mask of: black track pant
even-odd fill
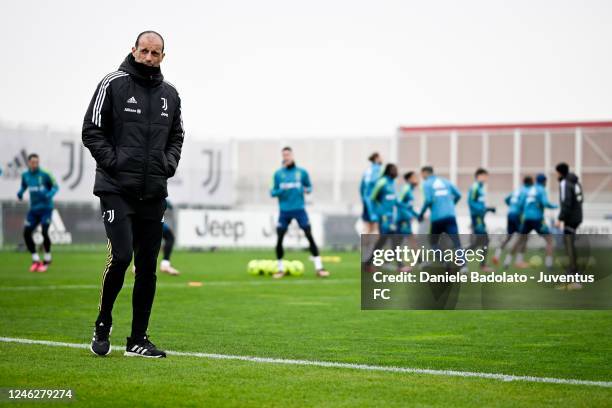
[[[569,274],[574,274],[578,272],[577,261],[577,255],[575,242],[576,238],[576,231],[579,225],[565,225],[564,230],[564,243],[567,255],[569,260],[568,271]]]
[[[146,334],[156,288],[156,266],[162,238],[162,219],[166,206],[165,199],[159,199],[139,201],[117,195],[105,195],[100,197],[102,213],[107,236],[109,253],[104,271],[99,306],[99,315],[96,323],[112,324],[112,311],[114,303],[122,287],[126,270],[134,254],[135,278],[132,300],[133,317],[131,337],[139,339]]]
[[[275,249],[277,259],[283,259],[284,255],[284,249],[283,242],[287,229],[277,228],[277,243]],[[312,235],[311,228],[312,227],[308,226],[303,229],[304,233],[309,243],[309,248],[311,255],[315,257],[319,255],[319,250],[316,244]]]
[[[163,259],[169,261],[171,256],[175,240],[174,234],[172,230],[168,225],[163,230]]]
[[[36,252],[36,247],[33,238],[33,233],[36,227],[37,226],[25,226],[23,232],[24,239],[27,248],[30,253],[33,254]],[[50,224],[42,224],[43,247],[45,253],[50,253],[51,249],[51,241],[48,233]]]

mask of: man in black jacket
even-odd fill
[[[98,316],[90,350],[100,356],[110,354],[110,335],[112,323],[112,308],[123,284],[124,277],[133,255],[136,272],[132,301],[133,313],[131,336],[127,338],[126,356],[165,357],[165,353],[150,342],[147,336],[147,329],[156,287],[156,266],[162,238],[163,215],[166,208],[167,179],[174,175],[179,162],[184,136],[179,95],[174,86],[164,81],[160,66],[165,54],[163,38],[157,32],[145,31],[139,35],[134,46],[117,71],[105,76],[97,87],[84,118],[82,140],[97,163],[94,194],[100,198],[103,221],[108,239],[108,257],[103,276]]]
[[[583,218],[582,208],[583,198],[583,194],[581,185],[576,174],[570,173],[568,164],[563,162],[556,165],[556,170],[559,181],[560,211],[558,218],[559,222],[559,227],[563,229],[564,235],[564,241],[569,260],[569,264],[568,273],[573,274],[577,272],[577,258],[575,244],[575,234],[577,229],[582,222]],[[578,289],[578,287],[568,287],[570,289]]]

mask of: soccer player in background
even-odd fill
[[[418,216],[420,222],[424,221],[424,216],[428,209],[430,210],[430,223],[431,221],[430,233],[435,235],[445,233],[456,236],[458,233],[458,228],[456,218],[455,206],[461,198],[461,194],[455,185],[448,180],[434,174],[434,169],[430,166],[424,166],[421,170],[421,175],[423,179],[423,204]]]
[[[398,170],[396,165],[390,163],[385,166],[383,174],[376,183],[370,194],[370,199],[375,209],[379,220],[380,234],[391,234],[396,231],[396,214],[397,200],[395,182],[398,174]]]
[[[410,247],[415,248],[417,247],[416,241],[412,229],[412,220],[417,218],[418,214],[413,207],[414,197],[414,191],[417,187],[419,183],[418,177],[416,173],[411,170],[403,175],[405,183],[400,191],[397,204],[397,232],[406,238]],[[407,265],[400,265],[400,271],[405,272],[409,272],[413,269]]]
[[[26,217],[23,234],[26,246],[31,254],[32,263],[30,267],[30,272],[46,272],[52,260],[51,249],[51,241],[48,233],[51,221],[53,210],[53,198],[58,190],[58,185],[52,175],[47,171],[41,168],[38,154],[33,153],[28,156],[28,169],[22,174],[20,190],[17,193],[17,198],[21,201],[26,190],[29,190],[30,200],[30,208]],[[42,230],[44,255],[42,263],[41,261],[32,236],[34,231],[40,223]]]
[[[430,209],[430,238],[432,246],[436,247],[439,245],[440,235],[446,233],[452,241],[453,245],[457,249],[461,248],[461,243],[458,234],[458,226],[456,220],[456,213],[455,206],[461,198],[461,194],[455,185],[446,179],[435,175],[433,167],[429,166],[424,166],[421,170],[421,175],[423,180],[423,204],[418,217],[419,222],[423,222],[425,213]],[[468,270],[467,265],[463,265],[460,270],[463,274]]]
[[[173,231],[169,224],[165,220],[162,227],[162,237],[163,241],[162,250],[162,260],[160,264],[160,271],[174,276],[181,274],[178,270],[172,267],[170,259],[174,245],[175,241],[175,236]],[[174,209],[170,201],[166,200],[167,211]]]
[[[419,183],[417,173],[410,171],[405,173],[403,177],[405,182],[399,194],[398,201],[397,229],[399,234],[406,235],[412,235],[412,227],[411,223],[413,219],[418,218],[418,214],[413,207],[414,197],[414,191],[417,187]]]
[[[519,233],[521,221],[521,217],[520,202],[522,195],[526,194],[528,188],[533,185],[533,177],[529,176],[525,176],[523,180],[523,185],[516,189],[505,198],[505,202],[508,207],[507,222],[507,235],[500,247],[496,248],[495,254],[491,261],[497,266],[499,263],[501,258],[502,252],[511,240],[515,234]],[[516,260],[517,263],[522,263],[526,245],[523,245],[523,247],[519,249]]]
[[[486,265],[489,239],[485,222],[485,217],[488,212],[495,212],[495,207],[487,207],[486,202],[486,184],[488,180],[488,171],[483,168],[478,168],[475,172],[475,180],[468,192],[468,204],[470,212],[473,235],[471,249],[482,248],[484,253],[484,257],[480,265],[481,271],[486,272],[492,272],[492,269]]]
[[[526,242],[530,232],[534,230],[546,240],[546,249],[545,266],[550,269],[553,265],[553,240],[544,218],[544,210],[558,208],[558,206],[549,202],[545,187],[547,178],[543,173],[536,176],[536,184],[526,189],[525,193],[521,197],[519,205],[522,215],[522,222],[519,230],[520,236],[513,248],[512,253],[508,255],[504,261],[504,266],[508,267],[512,261],[512,258]],[[516,263],[516,267],[524,269],[529,267],[528,263],[524,261],[520,263]]]
[[[575,239],[576,232],[583,219],[582,202],[583,204],[583,191],[577,175],[569,171],[569,165],[563,162],[556,165],[556,170],[559,182],[559,193],[560,211],[557,224],[563,231],[565,248],[569,259],[568,270],[568,274],[574,274],[578,272]],[[565,286],[566,289],[572,290],[581,289],[582,287],[580,283],[570,283]]]
[[[375,210],[379,220],[380,234],[374,245],[373,249],[382,249],[389,240],[393,246],[399,245],[402,240],[395,240],[396,237],[388,234],[397,234],[397,228],[396,224],[398,203],[397,199],[395,181],[398,175],[398,170],[396,165],[390,163],[386,165],[382,175],[378,180],[373,188],[369,197]],[[372,258],[371,254],[366,262],[370,271]]]
[[[379,231],[379,227],[377,215],[370,198],[371,192],[381,175],[382,165],[382,158],[378,152],[374,152],[368,158],[370,165],[363,175],[360,184],[360,194],[363,206],[362,219],[364,223],[364,234],[377,234]]]
[[[317,277],[329,277],[329,272],[324,269],[318,248],[312,235],[310,222],[305,207],[304,194],[311,193],[312,187],[308,172],[304,169],[296,166],[292,149],[285,146],[282,150],[282,167],[274,173],[272,183],[271,196],[278,198],[280,212],[277,227],[277,234],[276,255],[278,263],[278,271],[273,277],[278,279],[286,275],[283,262],[284,252],[283,241],[289,225],[294,218],[299,226],[303,231],[309,243],[309,247],[313,260]]]

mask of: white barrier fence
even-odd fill
[[[209,248],[213,247],[226,248],[272,248],[276,241],[276,225],[278,213],[274,208],[263,210],[200,210],[179,208],[168,214],[169,223],[175,230],[178,246],[186,248]],[[93,244],[105,242],[105,234],[97,203],[75,205],[71,204],[58,203],[53,214],[50,232],[52,242],[59,244]],[[348,216],[309,211],[313,234],[319,246],[331,248],[356,248],[359,242],[359,234],[363,229],[358,215]],[[23,245],[22,233],[23,224],[28,208],[27,204],[0,203],[0,245]],[[580,234],[612,234],[612,220],[599,218],[586,218],[579,229]],[[504,213],[487,215],[486,221],[489,233],[499,238],[506,230],[506,218]],[[307,247],[307,241],[294,221],[290,227],[285,240],[286,247],[297,248]],[[471,230],[469,216],[459,215],[457,220],[460,233],[469,234]],[[413,227],[415,233],[426,234],[430,231],[428,222],[419,224],[415,221]],[[551,212],[546,216],[549,226],[555,214]],[[544,241],[535,237],[533,241],[537,247]],[[38,233],[34,240],[41,241]]]
[[[177,211],[177,244],[182,247],[273,247],[276,243],[276,226],[278,214],[272,211],[234,211],[212,210],[196,210],[187,209]],[[295,248],[302,248],[308,245],[307,240],[294,221],[290,226],[284,242],[286,247]],[[313,235],[318,245],[324,246],[323,221],[322,215],[318,213],[310,213],[309,217],[312,228]]]

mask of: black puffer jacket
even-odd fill
[[[582,187],[577,176],[573,173],[568,173],[564,178],[560,180],[559,190],[560,200],[560,211],[558,219],[573,228],[577,228],[582,223],[583,219],[582,205],[583,201],[583,194]]]
[[[139,199],[163,198],[167,196],[167,179],[174,175],[179,162],[184,135],[181,113],[181,103],[177,90],[170,84],[164,81],[160,69],[147,66],[136,62],[130,53],[118,70],[104,77],[96,89],[84,119],[82,138],[84,145],[89,149],[97,164],[94,191],[94,195],[119,194]]]

